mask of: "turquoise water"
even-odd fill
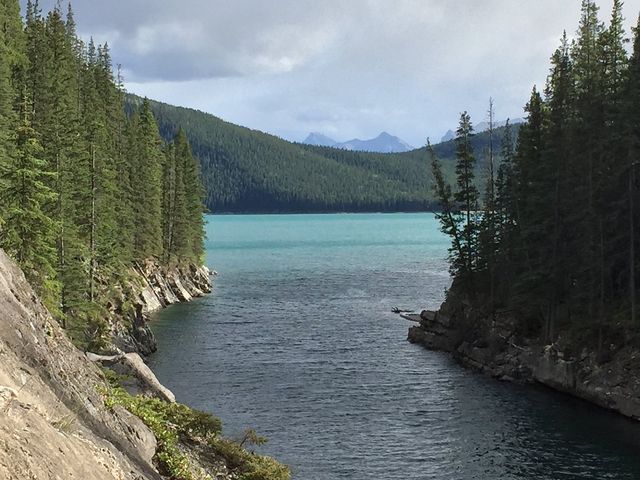
[[[150,361],[160,380],[174,391],[179,400],[222,417],[227,435],[235,436],[249,426],[270,439],[261,450],[291,465],[295,480],[446,479],[640,479],[640,425],[547,390],[501,383],[458,367],[447,355],[427,351],[405,341],[409,324],[390,312],[392,308],[437,308],[449,283],[446,260],[447,241],[439,232],[431,214],[319,215],[208,216],[207,264],[218,271],[213,294],[188,304],[174,306],[159,313],[152,326],[158,338],[159,350]]]

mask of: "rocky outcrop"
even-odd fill
[[[135,352],[145,355],[155,352],[157,348],[156,340],[149,325],[150,314],[157,310],[179,302],[186,302],[211,292],[211,277],[217,273],[209,270],[206,266],[165,267],[150,261],[143,264],[136,264],[131,273],[132,280],[120,290],[120,296],[114,301],[110,323],[113,345],[119,350],[126,352]]]
[[[612,346],[606,355],[599,355],[584,348],[579,354],[570,354],[568,348],[563,348],[561,341],[548,346],[536,338],[526,338],[518,335],[512,318],[506,312],[488,320],[451,294],[438,312],[422,311],[420,325],[410,328],[408,338],[410,342],[420,344],[429,349],[449,352],[462,364],[502,380],[530,383],[538,383],[585,400],[635,419],[640,420],[640,348],[629,346],[623,348]]]
[[[149,429],[136,417],[120,408],[107,409],[99,389],[105,382],[101,371],[73,346],[57,323],[39,301],[20,270],[0,251],[0,478],[10,480],[33,479],[74,478],[86,480],[125,479],[161,479],[150,460],[155,452],[155,438]]]
[[[55,479],[110,480],[167,480],[172,479],[209,480],[232,480],[240,478],[266,478],[289,480],[289,470],[274,460],[243,449],[240,445],[221,436],[219,419],[176,403],[172,393],[160,384],[138,354],[122,352],[108,356],[84,353],[77,349],[38,299],[19,268],[0,249],[0,480],[51,480]],[[128,388],[138,395],[133,397],[117,385],[117,375],[100,368],[99,363],[123,375]],[[191,280],[182,285],[188,293],[201,288]]]

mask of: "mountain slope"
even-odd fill
[[[179,128],[184,128],[195,155],[200,160],[206,191],[206,205],[211,211],[235,213],[380,211],[421,211],[433,209],[435,205],[430,185],[431,176],[425,148],[394,154],[371,153],[291,143],[269,134],[228,123],[212,115],[196,110],[150,101],[151,108],[157,120],[161,135],[165,138],[172,138]],[[453,172],[454,142],[447,142],[434,147],[443,162],[445,172]],[[487,134],[479,134],[473,140],[478,153],[487,145]],[[127,107],[130,111],[143,101],[138,97],[127,95]],[[479,173],[485,168],[479,165]]]

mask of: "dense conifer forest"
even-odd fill
[[[231,124],[201,111],[150,101],[151,108],[158,122],[160,133],[169,142],[179,129],[183,128],[201,165],[206,194],[206,206],[211,211],[221,213],[326,212],[426,211],[437,207],[431,186],[432,180],[426,149],[422,148],[406,153],[390,154],[350,151],[326,147],[318,147],[289,142],[269,134]],[[473,137],[472,144],[479,160],[475,170],[481,184],[487,172],[486,162],[489,134],[481,132]],[[451,141],[434,146],[443,163],[446,176],[452,178],[455,166],[455,143]],[[126,95],[127,110],[135,110],[144,100],[133,95]],[[497,128],[493,136],[498,142],[505,129]]]
[[[482,195],[474,182],[475,155],[470,145],[474,130],[467,114],[461,116],[456,141],[456,177],[454,186],[444,177],[436,149],[430,149],[436,190],[442,210],[439,217],[443,231],[452,237],[450,253],[455,292],[462,293],[489,315],[499,312],[514,312],[523,333],[536,333],[548,343],[572,335],[574,343],[602,348],[637,340],[638,325],[637,298],[639,202],[637,171],[640,154],[640,29],[636,29],[629,56],[623,24],[622,1],[616,0],[607,26],[598,19],[598,6],[591,0],[583,0],[579,28],[573,42],[564,35],[552,57],[548,79],[542,90],[534,87],[526,107],[528,121],[520,130],[515,150],[509,140],[491,149],[489,175]],[[491,160],[501,157],[500,164]]]
[[[78,36],[71,6],[64,12],[59,5],[47,14],[42,13],[36,1],[29,1],[23,20],[18,0],[1,0],[0,8],[0,246],[16,259],[48,307],[73,334],[82,335],[88,328],[99,329],[111,291],[136,263],[151,259],[167,266],[201,261],[203,253],[203,192],[198,164],[193,157],[185,134],[178,129],[170,142],[163,142],[148,102],[143,102],[127,117],[124,107],[124,89],[119,74],[115,75],[107,44],[84,43]]]

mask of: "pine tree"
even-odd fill
[[[568,164],[573,94],[572,66],[569,54],[569,48],[566,33],[563,33],[560,46],[551,57],[551,68],[545,89],[545,99],[546,115],[544,121],[544,143],[542,148],[541,179],[548,194],[547,200],[536,207],[545,213],[546,247],[540,252],[541,260],[548,277],[546,284],[544,313],[545,321],[544,329],[548,340],[554,336],[556,319],[562,299],[567,295],[571,287],[568,260],[571,256],[569,247],[571,231],[567,224],[572,214],[568,196],[575,186],[572,182],[573,177],[569,171]]]
[[[194,263],[199,263],[203,261],[204,249],[203,241],[204,237],[204,221],[203,223],[204,207],[203,202],[204,194],[200,172],[199,163],[194,157],[184,131],[179,130],[177,138],[179,140],[178,145],[182,150],[180,155],[183,173],[182,178],[184,187],[185,207],[187,214],[187,253],[186,258]]]
[[[17,130],[15,154],[15,159],[9,167],[2,170],[2,179],[6,186],[0,194],[2,201],[8,208],[6,215],[6,226],[0,235],[0,245],[19,262],[27,278],[38,292],[45,303],[54,313],[58,311],[59,284],[57,280],[55,268],[56,262],[55,240],[57,233],[57,224],[46,212],[48,206],[56,203],[57,195],[48,185],[48,180],[53,174],[46,170],[47,163],[43,158],[43,150],[37,139],[29,119],[31,109],[25,98],[21,111],[22,121]]]
[[[576,297],[576,309],[581,304],[587,304],[586,317],[593,321],[596,317],[595,303],[600,295],[600,280],[598,254],[598,246],[600,242],[601,216],[597,208],[597,195],[600,185],[599,162],[603,149],[603,124],[602,87],[603,73],[600,58],[600,40],[604,27],[598,19],[598,6],[591,0],[583,0],[578,35],[571,52],[575,90],[574,111],[570,152],[570,168],[577,175],[572,208],[579,215],[575,222],[576,229],[576,241],[574,246],[577,263],[584,266],[581,272],[576,272],[575,284],[580,286],[583,293],[583,298]]]
[[[525,316],[539,317],[540,308],[539,299],[547,299],[544,290],[545,285],[541,280],[547,273],[547,244],[545,240],[550,230],[547,208],[548,177],[549,165],[542,155],[544,149],[543,138],[543,126],[545,122],[545,115],[543,101],[535,86],[525,110],[528,114],[527,122],[520,129],[514,167],[517,180],[515,204],[516,209],[517,239],[516,251],[518,256],[516,261],[519,267],[518,280],[515,286],[519,304],[523,306]]]
[[[472,276],[477,260],[477,236],[478,232],[477,221],[477,216],[479,193],[475,183],[475,172],[476,160],[471,142],[473,134],[473,129],[470,118],[467,112],[462,112],[456,135],[456,153],[457,161],[456,165],[457,189],[454,194],[454,199],[458,204],[464,219],[461,238],[463,243],[464,257],[466,264],[462,273],[462,277],[472,293],[474,290]]]
[[[462,236],[462,218],[459,214],[459,210],[455,202],[451,187],[445,180],[441,165],[430,143],[427,141],[427,151],[430,159],[431,171],[434,179],[433,186],[435,195],[439,202],[440,209],[436,213],[436,218],[440,224],[440,229],[443,233],[451,238],[452,243],[449,249],[450,272],[454,278],[461,278],[468,264],[466,256],[468,253],[464,246],[464,242]]]
[[[501,159],[496,178],[495,197],[495,210],[497,218],[496,225],[496,264],[495,269],[501,272],[500,279],[496,288],[499,301],[504,302],[510,295],[515,270],[514,265],[516,257],[514,252],[515,246],[515,236],[517,231],[516,190],[516,182],[514,168],[514,142],[511,123],[507,120],[504,128],[504,132],[501,143]]]
[[[625,192],[626,200],[623,211],[626,211],[626,245],[622,251],[626,252],[627,268],[628,299],[630,312],[630,325],[635,328],[638,322],[637,305],[637,280],[638,264],[637,260],[638,238],[638,226],[640,222],[638,207],[640,199],[637,178],[637,169],[640,156],[640,15],[634,32],[633,51],[630,59],[626,82],[623,109],[623,116],[624,145],[626,149],[624,175],[627,179]]]
[[[171,262],[182,264],[202,259],[202,191],[198,166],[192,155],[184,133],[179,134],[167,157],[173,160],[173,173],[168,186],[163,184],[163,170],[168,164],[155,120],[147,101],[129,123],[124,110],[124,90],[121,77],[115,80],[108,45],[84,44],[77,36],[75,19],[70,4],[64,17],[59,4],[44,17],[36,0],[28,0],[23,29],[18,1],[0,0],[0,199],[0,245],[19,261],[29,278],[53,312],[76,340],[97,348],[103,343],[105,331],[104,314],[112,286],[124,278],[135,260],[162,259],[163,248],[170,248]],[[162,228],[168,218],[178,235],[164,246]],[[166,187],[173,199],[171,204],[162,203],[167,197]]]
[[[10,169],[11,161],[15,156],[15,133],[14,126],[18,123],[14,108],[14,101],[16,97],[15,91],[18,72],[25,61],[21,52],[23,39],[18,2],[13,0],[0,0],[0,7],[0,169]],[[4,220],[7,214],[5,210],[6,205],[0,204],[0,232],[2,232]],[[0,190],[4,189],[2,183],[0,183]]]
[[[482,216],[478,228],[478,263],[477,267],[479,271],[485,271],[488,278],[489,290],[488,294],[489,300],[488,305],[489,311],[493,313],[495,310],[495,285],[496,281],[495,277],[496,261],[497,239],[498,229],[497,225],[496,192],[495,158],[494,139],[495,131],[493,99],[491,97],[489,101],[488,118],[488,125],[489,145],[485,153],[485,157],[488,164],[488,172],[487,181],[484,198],[484,206]]]
[[[136,224],[134,254],[136,259],[161,258],[162,254],[162,175],[163,153],[161,147],[162,142],[160,138],[157,126],[147,100],[144,100],[137,117],[132,124],[134,144],[129,152],[130,158],[137,168],[136,177],[131,180],[136,185],[133,195],[137,197],[134,205]]]

